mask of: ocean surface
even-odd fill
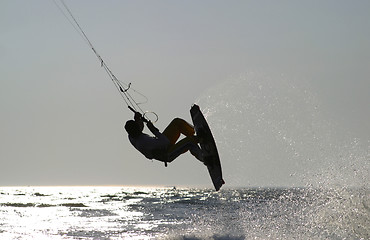
[[[296,188],[286,189],[253,188],[249,189],[222,189],[218,193],[211,189],[198,189],[167,187],[0,187],[0,239],[148,239],[370,239],[370,190],[341,188],[335,189]]]

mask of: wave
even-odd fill
[[[117,238],[160,239],[370,239],[370,189],[366,188],[250,188],[224,189],[220,192],[216,192],[210,189],[180,189],[154,188],[150,189],[104,188],[92,188],[85,188],[56,190],[45,192],[37,190],[24,191],[25,195],[14,195],[15,191],[7,191],[2,189],[4,193],[0,201],[0,218],[3,223],[0,238],[6,233],[15,233],[14,238],[20,237],[26,228],[30,232],[46,232],[43,225],[27,225],[27,222],[38,219],[42,222],[53,224],[46,229],[55,229],[54,235],[73,238],[102,239]],[[35,192],[50,196],[35,196]],[[76,222],[80,223],[77,227]]]
[[[74,208],[88,207],[88,206],[82,203],[66,203],[54,205],[54,204],[36,203],[2,203],[0,206],[9,207],[22,207],[20,208],[29,207],[41,207],[39,208],[48,207],[60,207],[58,206]]]

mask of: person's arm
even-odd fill
[[[157,138],[159,134],[161,134],[157,128],[155,127],[151,121],[148,121],[147,124],[148,129],[149,129]]]
[[[147,126],[152,133],[163,143],[165,144],[169,144],[169,141],[167,137],[160,132],[159,131],[152,123],[153,122],[149,121],[147,122]]]
[[[134,119],[137,124],[139,127],[142,132],[144,128],[144,124],[143,121],[142,116],[139,112],[135,112]]]

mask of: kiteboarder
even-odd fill
[[[162,133],[153,125],[151,121],[147,121],[140,113],[136,112],[134,116],[134,120],[128,120],[125,125],[129,140],[134,147],[144,155],[147,159],[155,159],[166,163],[171,162],[180,155],[188,151],[200,161],[203,162],[203,155],[198,143],[198,139],[195,135],[195,131],[193,126],[181,118],[174,118]],[[154,135],[153,136],[143,133],[144,125],[144,120],[148,128]],[[185,135],[186,137],[177,142],[181,134]]]

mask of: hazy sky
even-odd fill
[[[338,131],[347,132],[351,138],[358,138],[368,147],[370,138],[370,1],[213,1],[112,1],[65,1],[68,5],[92,42],[116,76],[123,81],[132,82],[134,88],[145,94],[149,99],[149,103],[143,106],[144,110],[154,111],[159,115],[158,128],[163,129],[173,117],[181,117],[190,121],[189,107],[210,88],[254,70],[284,74],[308,87],[317,98],[324,118],[335,123]],[[5,0],[0,3],[0,178],[0,185],[103,185],[107,184],[126,185],[157,185],[212,186],[206,169],[188,154],[182,156],[166,168],[160,162],[147,160],[130,145],[123,127],[125,121],[132,116],[92,52],[83,40],[61,13],[52,0]],[[280,185],[288,182],[280,177],[266,176],[266,180],[260,180],[264,172],[256,169],[246,182],[238,181],[233,173],[238,166],[229,159],[223,159],[225,180],[241,186]],[[214,133],[217,142],[219,132],[215,129]]]

